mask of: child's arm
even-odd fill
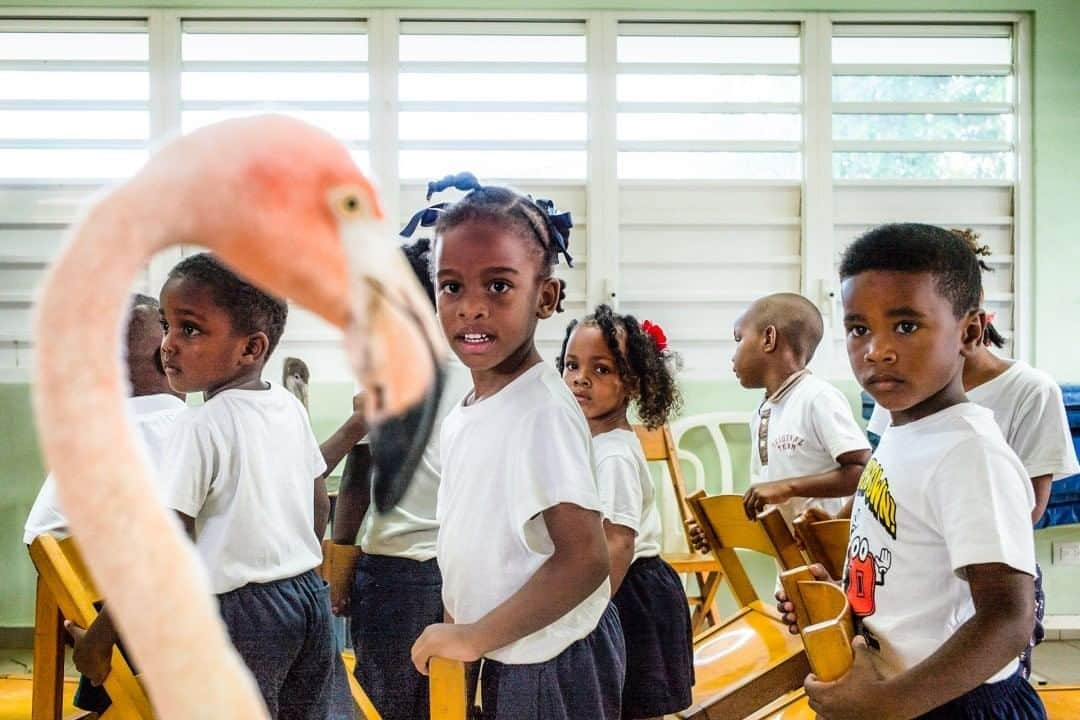
[[[1032,576],[1004,564],[991,563],[965,566],[964,571],[975,605],[975,615],[962,625],[936,652],[919,664],[890,679],[882,679],[871,662],[871,654],[862,638],[855,640],[855,663],[849,673],[836,682],[819,682],[811,675],[804,684],[812,707],[822,718],[842,720],[872,717],[883,720],[917,717],[976,688],[1018,656],[1029,640],[1034,616]]]
[[[112,647],[117,643],[119,638],[107,609],[103,606],[100,612],[88,628],[84,629],[69,621],[64,621],[65,628],[74,640],[73,661],[78,671],[89,679],[92,685],[101,686],[111,670]]]
[[[330,501],[325,481],[325,476],[319,476],[314,479],[314,530],[316,538],[321,542],[325,535],[329,519],[330,509]]]
[[[349,418],[324,442],[319,446],[327,467],[323,476],[328,476],[348,454],[368,433],[369,429],[362,412],[363,406],[363,393],[357,393],[353,398],[353,411]]]
[[[840,466],[829,471],[812,475],[778,480],[753,485],[745,492],[743,500],[747,518],[753,519],[768,505],[776,505],[784,502],[793,497],[844,497],[852,495],[855,491],[862,472],[871,455],[870,450],[855,450],[840,454],[835,460]]]
[[[570,503],[561,503],[543,511],[543,518],[554,547],[553,553],[522,587],[507,600],[473,624],[438,624],[427,627],[413,646],[412,659],[418,671],[426,675],[428,661],[432,656],[471,661],[533,633],[554,622],[578,605],[600,586],[609,573],[608,551],[598,513]]]
[[[614,597],[626,575],[633,560],[636,536],[636,532],[631,528],[604,520],[603,525],[609,557],[610,569],[611,595]]]
[[[1031,478],[1035,499],[1035,504],[1031,514],[1031,519],[1032,525],[1035,525],[1046,511],[1049,501],[1052,488],[1052,483],[1053,475],[1049,474],[1046,474]]]
[[[354,545],[366,514],[370,505],[370,484],[371,458],[370,445],[360,444],[353,447],[349,452],[342,475],[338,496],[334,511],[333,543],[345,545]]]

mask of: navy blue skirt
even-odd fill
[[[620,701],[625,671],[625,649],[617,611],[610,603],[594,631],[584,638],[572,644],[553,659],[539,663],[510,665],[487,659],[473,665],[470,686],[475,688],[479,671],[481,707],[473,709],[472,720],[617,720],[620,716]]]
[[[428,679],[417,672],[411,658],[412,645],[428,625],[444,622],[441,574],[436,560],[422,561],[379,555],[363,555],[358,562],[350,597],[350,632],[357,658],[354,675],[384,720],[426,720],[429,716],[429,694]]]
[[[1007,679],[995,683],[985,684],[921,716],[918,720],[1046,720],[1047,716],[1041,700],[1033,688],[1018,672]]]
[[[622,700],[622,719],[658,717],[683,710],[692,703],[691,691],[694,683],[693,641],[687,596],[678,576],[672,568],[659,557],[647,557],[634,561],[612,602],[618,609],[626,643],[627,671]]]

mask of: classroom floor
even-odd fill
[[[0,720],[27,720],[30,716],[32,653],[30,649],[0,649]],[[1034,671],[1039,681],[1054,684],[1080,684],[1080,639],[1048,641],[1035,648]],[[65,694],[68,700],[74,691],[74,682],[65,684]],[[67,665],[67,675],[74,677],[76,673],[71,663],[69,653]]]

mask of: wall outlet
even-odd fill
[[[1080,542],[1055,542],[1053,545],[1053,564],[1064,565],[1080,565]]]

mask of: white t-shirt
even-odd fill
[[[636,534],[632,561],[645,557],[654,557],[660,554],[662,533],[660,516],[655,500],[655,492],[650,472],[639,440],[634,432],[622,429],[617,429],[592,437],[596,468],[596,477],[604,518],[612,523],[632,529]]]
[[[436,557],[436,541],[439,527],[436,518],[437,496],[441,473],[440,448],[441,424],[451,410],[458,405],[472,388],[471,374],[464,365],[452,359],[445,367],[445,383],[431,436],[408,489],[398,504],[384,513],[379,513],[372,504],[366,514],[360,536],[360,545],[364,553],[405,558],[423,562]]]
[[[195,519],[197,549],[207,569],[213,591],[219,595],[251,583],[263,583],[294,577],[321,564],[321,541],[314,533],[314,480],[327,469],[303,406],[292,394],[276,384],[265,390],[226,389],[179,419],[165,463],[169,506]]]
[[[597,512],[595,522],[601,524],[601,507],[593,474],[592,445],[587,423],[572,394],[554,368],[539,362],[497,393],[471,405],[457,405],[443,423],[441,453],[443,474],[438,496],[438,561],[442,572],[444,605],[457,623],[474,623],[513,596],[553,553],[553,545],[541,512],[558,504],[569,503]],[[610,601],[610,584],[607,577],[588,598],[552,624],[486,655],[491,659],[510,664],[538,663],[556,657],[568,646],[592,632]]]
[[[829,383],[808,373],[776,402],[767,399],[763,407],[771,409],[768,424],[768,465],[762,466],[756,442],[761,421],[761,409],[755,411],[751,424],[751,484],[805,476],[829,471],[839,467],[836,458],[844,453],[870,449],[867,439],[855,421],[848,401],[839,390]],[[820,508],[834,515],[846,503],[846,498],[812,498],[794,497],[778,506],[788,523],[810,507]]]
[[[1034,539],[1029,519],[1035,496],[1021,462],[1006,443],[990,411],[967,401],[906,425],[890,428],[864,471],[854,501],[845,585],[852,610],[868,633],[868,644],[879,647],[883,672],[899,674],[932,655],[975,611],[963,568],[973,564],[1002,563],[1028,574],[1035,575]],[[1018,660],[1014,659],[985,682],[1001,681],[1017,670]]]
[[[161,467],[161,463],[175,420],[186,408],[184,401],[173,395],[163,393],[128,398],[126,402],[127,415],[135,428],[138,440],[145,451],[152,467],[156,470]],[[61,540],[69,536],[66,518],[61,509],[54,477],[50,474],[46,478],[27,518],[24,530],[24,544],[30,544],[40,534],[49,533]],[[159,494],[165,494],[160,472],[155,472],[154,477]]]
[[[1000,375],[966,392],[968,400],[991,410],[1007,442],[1020,458],[1029,478],[1050,474],[1055,481],[1080,472],[1080,468],[1071,436],[1060,387],[1048,374],[1021,361],[1016,361]],[[866,429],[880,436],[890,427],[891,419],[889,411],[876,404]]]

